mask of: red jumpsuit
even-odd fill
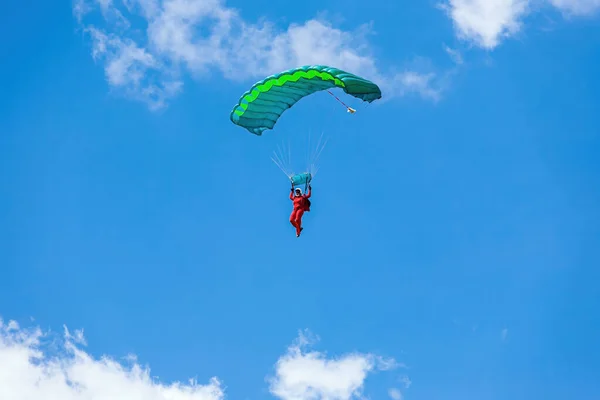
[[[290,222],[296,229],[296,233],[298,237],[302,229],[301,225],[303,213],[306,211],[309,211],[306,199],[311,198],[311,188],[306,195],[295,196],[293,192],[290,193],[290,198],[293,202],[293,210],[290,216]]]

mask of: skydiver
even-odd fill
[[[310,201],[308,200],[311,196],[311,187],[312,186],[308,185],[308,193],[305,195],[302,194],[302,190],[299,188],[294,188],[293,182],[290,194],[290,198],[293,202],[293,210],[290,216],[290,222],[296,229],[296,236],[299,237],[303,227],[301,226],[303,213],[310,211]]]

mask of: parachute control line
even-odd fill
[[[346,107],[348,113],[353,114],[357,111],[356,110],[348,106],[329,90],[326,91],[332,96],[345,107]]]

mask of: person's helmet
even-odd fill
[[[297,188],[296,187],[294,192],[297,194],[299,192],[301,194],[302,194],[302,190],[303,189]]]

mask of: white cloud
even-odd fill
[[[513,35],[518,32],[521,27],[521,20],[528,10],[528,0],[448,0],[444,4],[444,8],[448,13],[454,24],[458,37],[471,42],[481,47],[488,49],[492,49],[498,45],[502,37],[507,37]]]
[[[284,30],[267,21],[251,23],[243,19],[238,11],[225,5],[224,0],[122,0],[122,4],[111,0],[76,0],[72,12],[92,38],[93,56],[104,63],[105,73],[109,84],[133,97],[147,102],[154,108],[160,108],[182,88],[182,73],[188,72],[196,78],[205,78],[218,71],[226,78],[239,81],[263,76],[296,66],[311,64],[327,64],[359,74],[376,81],[389,96],[416,93],[425,98],[438,98],[440,89],[433,87],[437,80],[416,70],[395,74],[384,72],[377,66],[367,41],[372,29],[369,25],[360,26],[354,31],[345,31],[335,27],[324,19],[312,19],[300,24],[291,24]],[[86,16],[98,10],[103,17],[102,27],[86,24]],[[144,22],[134,27],[132,16]]]
[[[49,337],[43,334],[39,328],[31,330],[21,329],[14,321],[4,325],[0,319],[0,398],[15,400],[86,400],[91,399],[138,400],[219,400],[225,398],[221,384],[215,377],[203,386],[193,382],[187,384],[177,383],[165,384],[155,381],[150,377],[149,370],[134,362],[127,366],[107,357],[97,360],[76,346],[85,343],[82,332],[78,330],[73,337],[66,329],[62,344],[42,342]]]
[[[166,100],[179,92],[183,83],[174,76],[170,75],[161,62],[144,48],[138,47],[136,43],[129,39],[123,39],[115,35],[108,35],[92,26],[88,31],[93,41],[93,50],[92,54],[95,60],[102,60],[105,64],[105,72],[109,84],[113,87],[122,89],[130,96],[146,102],[154,109],[163,107]]]
[[[388,390],[388,394],[391,399],[394,400],[402,400],[403,398],[403,396],[400,390],[396,388],[392,388]]]
[[[284,400],[347,400],[360,397],[367,374],[375,370],[389,370],[396,366],[395,361],[386,359],[370,354],[353,353],[345,355],[336,359],[327,359],[323,353],[314,351],[306,352],[306,347],[310,344],[302,334],[296,343],[289,347],[287,353],[279,359],[276,365],[276,375],[270,379],[270,389],[272,394]]]
[[[128,355],[120,362],[108,356],[95,358],[81,348],[86,345],[83,331],[69,332],[66,327],[62,339],[37,329],[22,329],[14,320],[6,324],[0,318],[0,399],[29,400],[222,400],[226,398],[222,383],[215,377],[211,378],[204,384],[199,384],[195,381],[164,383],[150,376],[150,369],[139,364],[135,356]],[[363,388],[367,375],[376,370],[386,370],[395,366],[395,362],[371,354],[351,353],[335,359],[325,357],[322,353],[304,351],[310,343],[303,334],[276,363],[274,376],[269,378],[271,393],[282,400],[347,400],[358,398]]]
[[[452,20],[458,37],[479,47],[490,50],[498,46],[503,39],[516,35],[522,28],[524,18],[529,14],[543,9],[545,5],[553,6],[565,14],[575,16],[582,16],[591,15],[600,10],[600,0],[444,0],[440,5]]]
[[[600,0],[550,0],[550,3],[565,13],[575,16],[582,16],[591,15],[597,12],[600,8]]]
[[[504,328],[501,332],[501,337],[502,341],[505,341],[507,338],[508,333],[508,329],[506,328]]]

